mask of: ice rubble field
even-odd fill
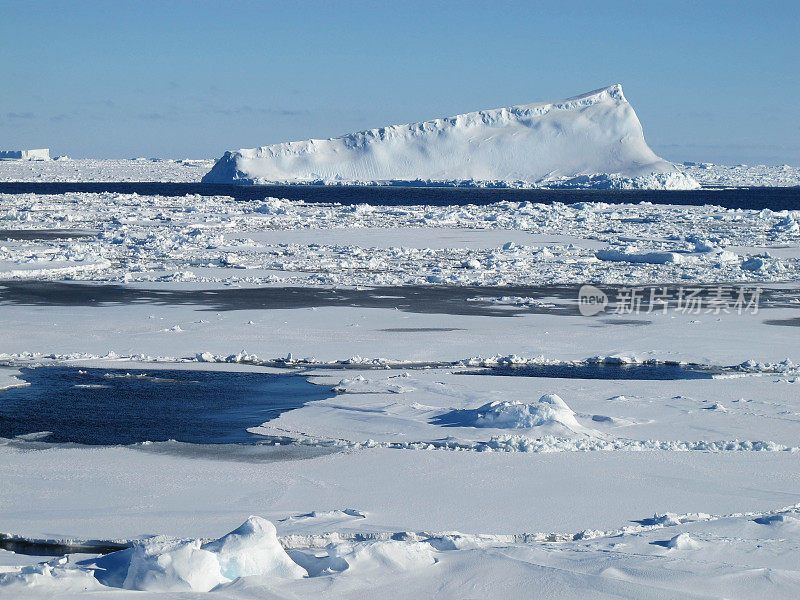
[[[701,281],[789,281],[798,279],[800,212],[729,210],[711,206],[689,208],[644,204],[636,205],[499,203],[491,206],[389,207],[306,204],[273,198],[248,203],[221,196],[166,197],[108,193],[70,193],[59,195],[0,195],[0,223],[4,229],[71,229],[87,237],[45,240],[9,240],[0,245],[0,279],[74,279],[98,281],[141,282],[190,281],[200,283],[262,284],[339,286],[437,284],[474,285],[520,285],[585,282],[605,283]]]
[[[21,384],[18,367],[41,364],[298,372],[337,393],[250,429],[266,439],[292,447],[326,447],[331,453],[305,460],[247,461],[177,441],[101,448],[49,444],[46,437],[3,440],[0,449],[0,530],[17,539],[85,543],[80,552],[48,559],[0,550],[0,597],[342,597],[751,598],[800,596],[800,428],[800,348],[797,335],[800,213],[650,205],[530,204],[448,207],[390,207],[314,205],[269,198],[248,204],[224,197],[79,194],[0,196],[0,315],[0,389]],[[759,312],[680,312],[579,316],[572,297],[542,286],[585,283],[762,286],[766,290]],[[642,380],[477,375],[482,367],[504,365],[661,364],[666,362],[733,368],[714,378]],[[273,305],[240,300],[255,289],[283,290],[298,301]],[[100,558],[90,542],[135,542],[133,547]],[[36,238],[19,232],[67,229],[76,233]],[[434,283],[449,294],[443,302],[424,293]]]

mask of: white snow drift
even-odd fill
[[[252,515],[237,529],[214,541],[203,543],[197,539],[185,541],[157,537],[135,546],[100,558],[97,562],[99,578],[105,585],[128,589],[164,592],[171,591],[208,591],[221,584],[227,583],[238,578],[257,575],[263,577],[283,579],[298,579],[307,575],[306,571],[292,560],[283,549],[277,537],[275,526],[268,520]]]
[[[594,433],[579,423],[575,417],[575,413],[569,407],[562,398],[555,394],[545,394],[535,403],[525,403],[517,401],[496,401],[488,403],[478,408],[475,412],[474,426],[509,429],[521,429],[538,428],[554,433],[583,434],[590,435]]]
[[[548,186],[622,188],[695,189],[699,184],[672,164],[655,155],[645,141],[641,125],[633,109],[624,96],[620,84],[563,100],[479,111],[407,125],[397,125],[350,134],[339,138],[290,142],[226,153],[202,180],[209,183],[263,183],[270,182],[375,183],[408,182],[436,184]]]

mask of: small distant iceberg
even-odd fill
[[[49,148],[45,148],[41,149],[15,150],[0,150],[0,159],[11,160],[29,160],[46,161],[51,160],[49,150]]]
[[[203,179],[205,183],[267,184],[390,185],[575,188],[594,189],[698,189],[699,184],[675,165],[657,156],[646,143],[640,122],[618,84],[578,96],[548,103],[535,103],[474,112],[407,125],[398,125],[354,133],[337,138],[288,142],[257,148],[226,152]]]

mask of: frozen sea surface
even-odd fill
[[[165,186],[159,193],[0,193],[0,401],[31,418],[17,437],[0,441],[0,534],[0,597],[118,598],[137,587],[140,598],[160,598],[166,588],[193,599],[220,582],[208,597],[481,598],[679,598],[799,598],[800,589],[799,348],[800,212],[675,205],[679,194],[640,194],[401,188],[276,188],[275,195],[341,194],[339,199],[308,202],[264,198],[264,188],[230,188],[244,197],[186,195],[186,188]],[[74,436],[71,418],[106,426],[111,443],[77,444],[34,435],[48,430]],[[707,303],[723,288],[762,289],[758,310],[716,310]],[[115,579],[94,577],[96,542],[137,542],[138,550],[114,557]],[[797,191],[702,190],[688,196],[695,204],[782,194],[797,206]],[[605,312],[590,318],[576,312],[577,287],[590,281],[609,296]],[[668,286],[669,310],[616,311],[623,288],[637,287],[648,306]],[[673,295],[686,287],[702,289],[703,310],[680,310]],[[3,540],[28,543],[27,551],[69,553],[51,560],[3,550]],[[150,165],[202,172],[202,168],[138,161],[143,175]],[[182,440],[122,445],[121,437]],[[271,575],[277,567],[309,577],[282,580]],[[461,375],[470,369],[536,377]],[[379,204],[391,194],[407,195],[404,206]],[[270,366],[302,370],[302,375],[277,374]],[[187,422],[188,433],[169,423],[173,417]],[[447,206],[433,206],[436,196],[448,195]]]

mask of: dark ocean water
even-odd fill
[[[438,206],[472,204],[489,204],[503,201],[548,203],[561,202],[566,203],[589,202],[624,203],[650,202],[656,204],[699,205],[713,204],[729,208],[785,210],[800,210],[800,188],[744,188],[706,189],[686,191],[625,190],[539,190],[483,188],[375,186],[330,186],[296,185],[244,186],[220,184],[186,183],[94,183],[0,182],[0,193],[13,194],[25,193],[56,194],[71,192],[110,192],[149,195],[182,196],[188,194],[231,196],[239,200],[253,200],[274,197],[318,203],[339,203],[348,205],[364,203],[383,206],[412,205],[429,205]]]
[[[102,445],[131,444],[140,442],[173,440],[196,444],[224,444],[253,442],[264,438],[249,433],[245,430],[277,417],[283,412],[302,407],[305,403],[330,397],[334,394],[326,388],[310,384],[301,376],[286,374],[223,372],[180,370],[145,370],[85,369],[58,366],[21,369],[21,378],[32,385],[0,391],[0,437],[8,438],[43,431],[53,432],[44,441]]]
[[[712,379],[715,374],[723,372],[719,369],[712,369],[695,366],[672,364],[595,364],[591,363],[572,365],[528,365],[512,367],[501,367],[463,373],[471,375],[510,376],[578,379],[625,380],[647,380],[666,381],[692,379]]]

